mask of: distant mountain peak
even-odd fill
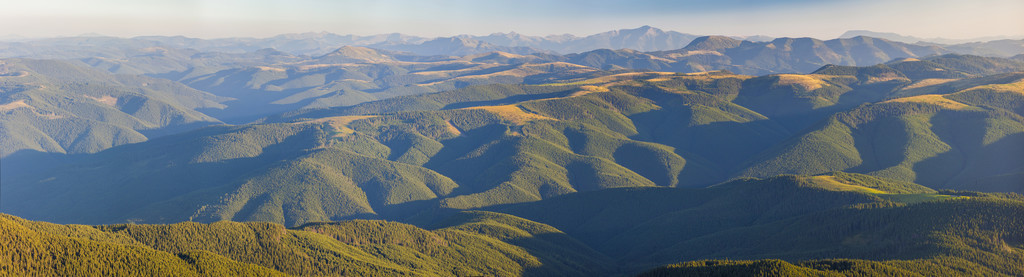
[[[662,30],[648,25],[646,25],[633,29],[624,29],[620,30],[619,29],[620,33],[641,34],[647,34],[654,35],[666,33]]]
[[[438,38],[424,42],[423,44],[441,44],[445,43],[450,44],[457,44],[467,46],[473,46],[481,44],[482,42],[473,39],[460,37],[442,37]]]
[[[853,38],[859,36],[866,36],[885,39],[891,41],[915,44],[921,43],[958,44],[976,42],[989,42],[998,40],[1013,39],[1020,39],[1024,37],[1020,36],[993,36],[969,38],[958,39],[944,38],[939,37],[927,38],[918,37],[889,32],[879,32],[867,30],[849,30],[842,34],[839,38]]]
[[[488,52],[464,56],[460,59],[476,62],[504,63],[509,63],[515,59],[528,59],[528,56],[521,55],[500,51],[492,51]]]
[[[260,55],[289,55],[286,53],[273,48],[263,48],[255,51],[253,52]]]
[[[348,53],[354,51],[372,51],[374,50],[366,47],[364,47],[347,45],[339,48],[326,55],[334,55]]]
[[[886,32],[877,32],[865,30],[851,30],[842,34],[839,38],[847,38],[868,37],[881,38],[893,41],[908,43],[916,43],[924,40],[925,39],[910,36],[906,36],[894,33]]]
[[[506,52],[514,54],[529,54],[541,52],[546,52],[545,50],[524,46],[503,46],[469,37],[459,36],[454,37],[442,37],[426,41],[420,44],[388,45],[381,45],[382,49],[415,53],[421,55],[463,56],[468,55],[496,51]]]
[[[690,42],[684,49],[689,50],[717,50],[738,47],[743,41],[732,38],[724,36],[702,36],[704,37],[699,37]]]
[[[365,47],[353,46],[343,46],[335,50],[318,58],[317,58],[320,62],[329,63],[340,63],[363,62],[376,62],[393,61],[393,59],[387,55],[375,49]]]

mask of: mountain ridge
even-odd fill
[[[907,43],[932,43],[952,45],[953,44],[958,44],[982,42],[987,42],[999,40],[1011,40],[1024,38],[1021,36],[992,36],[972,38],[962,39],[953,39],[937,37],[931,38],[923,38],[898,34],[889,32],[877,32],[866,30],[848,30],[838,37],[841,38],[850,38],[858,36],[868,36],[888,39],[889,40]]]
[[[286,35],[260,41],[247,39],[197,40],[181,37],[134,40],[88,37],[0,45],[0,53],[33,53],[48,59],[0,58],[0,275],[184,275],[537,276],[765,274],[825,276],[874,276],[1023,275],[1024,151],[1024,59],[1012,41],[954,46],[903,43],[865,36],[842,39],[784,38],[756,41],[720,36],[686,37],[648,27],[602,33],[588,44],[612,47],[561,56],[535,47],[546,40],[515,34],[493,34],[487,39],[524,45],[505,46],[472,37],[418,38],[394,34],[366,38],[320,33]],[[423,53],[333,44],[356,40]],[[616,49],[616,44],[655,48],[690,41],[664,52]],[[546,39],[568,43],[585,39],[555,35]],[[987,56],[957,54],[958,49]],[[189,45],[214,51],[168,46]]]
[[[190,49],[206,52],[220,52],[236,54],[267,48],[273,48],[295,55],[320,56],[343,46],[357,46],[396,50],[421,49],[425,53],[436,54],[427,47],[417,46],[429,41],[446,37],[422,37],[395,33],[363,36],[353,35],[342,35],[325,32],[315,33],[305,33],[283,34],[267,38],[230,38],[202,39],[179,36],[142,36],[130,38],[104,37],[73,37],[10,41],[5,43],[12,46],[23,45],[43,46],[52,44],[67,47],[82,47],[90,44],[122,41],[119,43]],[[645,52],[674,50],[682,48],[701,35],[697,35],[663,30],[648,26],[643,26],[633,29],[619,29],[585,36],[563,35],[531,36],[514,32],[483,35],[454,35],[446,39],[465,39],[492,44],[489,48],[500,47],[525,51],[532,49],[563,54],[581,53],[598,49],[632,49]],[[990,40],[939,40],[938,46],[955,48],[965,54],[1012,56],[1014,51],[1020,53],[1019,37],[994,37]],[[888,33],[850,31],[837,38],[844,39],[859,36],[872,36],[910,44],[918,43],[909,37]],[[775,38],[761,36],[733,37],[737,39],[758,42],[770,41]],[[3,55],[5,57],[25,57],[26,52],[17,51]],[[457,55],[455,51],[443,55]]]
[[[84,156],[49,172],[5,178],[5,203],[20,216],[49,216],[52,220],[89,219],[91,223],[107,223],[133,218],[155,221],[197,218],[204,220],[255,220],[294,224],[355,218],[400,218],[425,208],[470,209],[542,200],[567,194],[624,187],[704,187],[736,178],[846,171],[918,183],[937,189],[961,189],[991,191],[1024,191],[1017,177],[1024,172],[1024,161],[1014,157],[1024,128],[1018,83],[1020,72],[978,78],[963,72],[960,80],[921,83],[935,67],[901,66],[914,60],[868,67],[828,66],[808,75],[778,74],[755,77],[724,72],[689,74],[662,72],[632,72],[592,77],[567,83],[478,85],[439,93],[406,96],[345,107],[293,111],[253,124],[207,128]],[[98,217],[55,213],[47,208],[64,202],[82,206],[62,210],[89,213]],[[135,202],[109,201],[123,194],[146,193]],[[30,198],[44,191],[58,191],[43,199]],[[315,191],[331,191],[332,197],[320,197]],[[88,200],[70,201],[85,194]],[[358,165],[373,164],[372,171]]]

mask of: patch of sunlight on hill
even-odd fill
[[[18,100],[10,103],[2,104],[0,104],[0,112],[8,111],[13,110],[19,108],[27,108],[32,109],[32,107],[25,103],[25,100]]]
[[[992,84],[979,86],[968,89],[962,92],[969,92],[975,90],[980,90],[984,89],[991,90],[995,92],[1004,93],[1015,93],[1024,95],[1024,79],[1022,79],[1011,83],[1003,84]]]
[[[355,132],[355,131],[347,127],[349,123],[354,121],[377,117],[378,116],[338,116],[336,117],[331,117],[325,118],[302,122],[300,123],[328,123],[335,131],[334,137],[344,137],[351,134]]]
[[[852,191],[869,193],[876,194],[888,194],[889,192],[884,191],[872,188],[856,185],[844,183],[839,180],[834,176],[822,175],[823,176],[818,176],[808,177],[817,185],[821,188],[833,191]]]
[[[795,86],[807,91],[818,89],[822,87],[827,84],[821,77],[813,75],[784,74],[781,74],[776,76],[780,77],[779,78],[778,84],[785,86]]]
[[[913,83],[901,89],[901,91],[931,86],[943,84],[954,81],[958,80],[960,79],[954,79],[932,78],[924,79]]]
[[[583,85],[585,86],[581,86],[579,91],[573,93],[566,97],[564,98],[577,97],[585,95],[596,92],[608,92],[610,91],[607,86],[606,86],[605,86]]]
[[[844,178],[840,178],[835,175],[819,175],[806,177],[812,181],[812,184],[816,187],[832,191],[841,191],[858,192],[871,194],[890,201],[907,204],[912,204],[931,201],[959,198],[966,198],[966,196],[955,196],[939,194],[933,191],[926,193],[909,193],[906,191],[892,191],[892,187],[880,189],[869,187],[862,184],[858,184],[854,179]],[[838,173],[844,176],[859,176],[846,173]]]
[[[923,95],[908,97],[894,99],[883,102],[884,103],[922,103],[935,105],[940,106],[946,108],[960,110],[971,106],[945,98],[941,95],[936,95],[932,94],[930,95]]]
[[[119,99],[115,97],[109,95],[105,95],[98,97],[94,97],[86,95],[82,95],[85,97],[93,100],[110,107],[115,107]]]
[[[466,108],[472,110],[474,109],[487,111],[497,115],[507,121],[521,126],[527,122],[538,120],[557,120],[557,119],[534,113],[528,112],[515,105],[502,105],[500,106],[482,106]]]

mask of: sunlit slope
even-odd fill
[[[99,226],[61,225],[30,221],[6,215],[0,216],[2,259],[0,273],[18,275],[161,275],[173,273],[178,276],[244,275],[275,276],[297,275],[302,276],[341,275],[376,276],[459,276],[474,275],[503,276],[540,275],[585,276],[609,271],[611,261],[552,227],[507,215],[482,212],[458,214],[447,220],[445,226],[430,230],[400,223],[380,221],[353,221],[309,224],[290,230],[278,224],[221,222],[211,224],[181,223],[169,225],[117,225]]]
[[[3,242],[0,246],[0,274],[16,276],[67,275],[127,275],[172,276],[245,275],[283,276],[287,275],[269,268],[235,261],[210,252],[199,250],[191,250],[174,253],[156,250],[126,236],[101,231],[91,226],[61,225],[39,222],[28,221],[8,215],[0,215],[0,238]]]

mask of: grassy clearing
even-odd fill
[[[920,88],[937,85],[943,84],[959,80],[959,79],[932,78],[931,78],[927,79],[924,79],[913,83],[901,89],[902,90],[907,90]]]
[[[100,103],[107,106],[114,107],[115,107],[118,101],[118,98],[108,95],[105,95],[98,97],[84,96],[87,98],[91,99]]]
[[[923,95],[908,97],[900,98],[889,100],[882,103],[922,103],[935,105],[940,106],[946,108],[958,110],[970,107],[970,106],[962,103],[951,100],[946,98],[941,95],[936,95],[933,94],[929,95]]]
[[[32,107],[25,103],[25,100],[16,100],[18,101],[13,101],[13,102],[0,105],[0,112],[13,110],[19,108],[27,108],[32,109]]]
[[[355,132],[352,128],[348,128],[348,124],[354,121],[377,117],[378,116],[339,116],[335,117],[331,117],[302,122],[300,123],[327,123],[336,131],[333,133],[333,137],[338,138],[344,137],[349,135]]]
[[[515,105],[503,105],[499,106],[482,106],[465,108],[471,110],[483,110],[498,115],[504,120],[517,125],[522,125],[528,122],[538,120],[557,120],[557,119],[534,113],[528,112]]]
[[[990,90],[995,92],[1004,93],[1013,93],[1020,94],[1024,95],[1024,78],[1015,82],[1004,84],[996,84],[984,85],[965,90],[963,92],[968,92],[974,90]]]
[[[834,176],[822,175],[824,176],[817,176],[809,177],[818,185],[822,188],[834,191],[852,191],[868,193],[875,194],[888,194],[890,193],[880,190],[866,187],[858,185],[843,183]]]
[[[888,180],[865,175],[837,172],[829,175],[823,175],[807,177],[815,187],[826,189],[832,191],[845,191],[867,193],[889,201],[907,204],[913,204],[925,202],[959,198],[967,198],[963,196],[955,196],[940,194],[926,188],[907,187],[908,185],[913,186],[920,186],[912,184],[898,184],[898,181]],[[873,181],[881,181],[883,186],[876,188],[868,187],[876,184],[861,183],[868,180]]]
[[[818,89],[828,84],[820,78],[813,75],[784,74],[781,74],[776,76],[780,77],[779,78],[778,85],[787,86],[795,86],[807,91]]]

